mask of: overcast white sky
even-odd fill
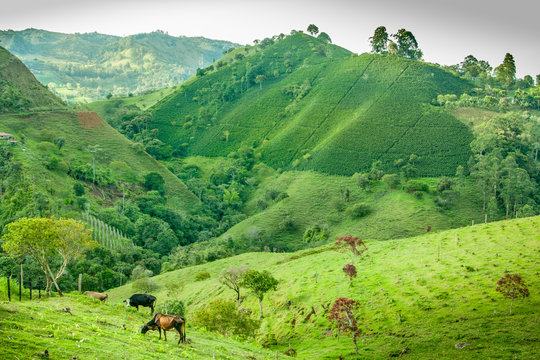
[[[389,33],[393,33],[402,28],[412,31],[424,53],[424,60],[444,64],[455,64],[461,62],[466,55],[471,54],[482,60],[486,60],[494,67],[501,63],[507,51],[515,57],[518,77],[540,74],[540,0],[515,0],[504,2],[489,0],[311,0],[276,0],[270,1],[248,0],[56,0],[0,0],[0,29],[22,30],[30,27],[67,33],[96,31],[102,33],[118,35],[128,35],[160,29],[172,35],[200,36],[231,41],[244,44],[280,33],[288,34],[291,29],[303,30],[312,22],[322,31],[327,32],[336,44],[358,53],[370,51],[369,38],[380,24],[386,26]]]

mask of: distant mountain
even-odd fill
[[[160,139],[186,155],[226,156],[244,146],[253,147],[264,162],[274,168],[314,170],[328,174],[351,175],[356,172],[369,171],[373,162],[380,161],[380,168],[386,171],[396,171],[395,161],[407,162],[412,153],[414,166],[420,176],[454,175],[458,165],[466,165],[469,158],[472,135],[469,129],[446,110],[432,104],[439,94],[460,94],[470,88],[470,84],[436,66],[391,55],[353,54],[346,50],[305,34],[297,33],[275,41],[268,39],[257,46],[235,50],[211,67],[199,72],[198,76],[183,85],[152,108],[154,123],[150,126],[158,129]]]
[[[0,46],[0,113],[10,112],[25,111],[39,108],[44,109],[56,108],[65,106],[61,100],[49,91],[28,71],[23,63],[4,48]]]
[[[192,76],[198,67],[205,67],[223,56],[223,51],[239,46],[231,42],[207,39],[202,37],[173,37],[162,31],[158,31],[123,37],[94,33],[78,34],[66,34],[36,29],[27,29],[22,31],[0,31],[0,44],[21,59],[40,81],[69,103],[82,102],[104,98],[107,94],[124,95],[131,93],[139,93],[152,89],[174,86]]]

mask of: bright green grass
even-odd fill
[[[258,359],[272,359],[272,354],[255,345],[232,340],[217,335],[194,329],[188,322],[186,334],[191,341],[189,345],[177,345],[179,335],[175,332],[168,332],[167,342],[158,340],[157,332],[151,331],[144,335],[140,334],[141,325],[152,318],[149,314],[148,308],[143,308],[138,312],[133,308],[127,309],[121,305],[104,304],[85,296],[69,294],[62,298],[56,297],[40,300],[18,302],[14,301],[10,303],[4,301],[0,303],[0,351],[2,359],[34,359],[47,348],[51,359],[125,359],[244,359],[249,355],[254,356]],[[72,315],[56,311],[67,307],[71,308]]]
[[[166,299],[167,287],[177,285],[179,297],[188,303],[188,315],[215,297],[234,298],[234,293],[217,281],[220,271],[232,264],[237,266],[245,264],[256,270],[268,269],[281,282],[277,291],[266,296],[263,304],[266,317],[262,325],[261,335],[273,334],[279,344],[274,347],[285,351],[289,343],[298,351],[298,357],[304,359],[336,359],[340,353],[346,358],[355,358],[352,341],[346,336],[338,341],[333,335],[323,306],[330,306],[337,297],[353,298],[361,303],[359,317],[364,332],[359,341],[361,359],[382,359],[406,349],[407,357],[413,359],[536,359],[540,348],[538,331],[540,310],[538,266],[540,258],[540,216],[529,218],[496,222],[410,238],[387,241],[366,241],[369,249],[361,259],[356,260],[358,276],[351,287],[341,269],[350,259],[346,254],[338,253],[330,246],[291,254],[279,253],[251,253],[159,275],[152,279],[161,287],[155,294],[161,302]],[[528,285],[531,295],[528,299],[514,301],[514,315],[508,316],[510,302],[495,291],[496,282],[507,272],[520,274]],[[113,304],[130,295],[133,291],[130,284],[109,291]],[[258,302],[245,291],[243,295],[247,296],[242,305],[258,314]],[[211,274],[210,280],[195,282],[194,276],[204,269]],[[467,342],[465,349],[455,349],[455,343]],[[402,322],[398,321],[398,310],[402,313]],[[306,319],[313,307],[315,314]]]
[[[253,227],[263,230],[270,236],[278,249],[291,251],[322,244],[309,244],[302,241],[304,231],[314,225],[326,226],[330,232],[329,239],[348,234],[359,234],[364,238],[382,240],[423,234],[429,224],[434,232],[471,224],[472,219],[476,222],[483,221],[481,206],[477,201],[477,196],[468,192],[465,187],[456,197],[456,204],[449,210],[440,211],[434,201],[438,195],[434,187],[439,179],[427,178],[422,180],[430,185],[430,192],[424,194],[421,200],[401,189],[388,190],[381,184],[377,184],[371,189],[367,191],[360,189],[353,177],[329,175],[305,171],[294,171],[268,175],[268,168],[260,166],[259,171],[264,173],[265,179],[251,195],[246,207],[246,213],[251,216],[228,230],[221,238],[232,236],[235,241],[239,241],[246,232]],[[257,207],[258,200],[265,199],[265,195],[271,188],[286,193],[290,196],[280,201],[265,200],[269,207],[262,211]],[[359,219],[348,215],[347,209],[360,202],[367,203],[371,208],[371,213]],[[292,217],[295,229],[287,231],[281,230],[279,226],[286,217]],[[350,190],[350,198],[348,202],[344,201],[344,191]],[[335,202],[342,202],[344,211],[338,211]]]

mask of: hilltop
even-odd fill
[[[173,86],[185,80],[195,73],[197,68],[207,66],[223,56],[223,51],[239,46],[228,41],[214,40],[198,37],[171,36],[162,31],[158,31],[122,37],[97,33],[67,34],[35,29],[27,29],[20,31],[7,30],[0,32],[0,40],[3,46],[22,60],[43,84],[47,85],[63,99],[71,103],[78,103],[101,99],[110,93],[114,95],[124,95]]]
[[[151,278],[157,289],[154,293],[162,303],[171,298],[170,289],[175,288],[174,298],[186,301],[188,319],[192,319],[195,313],[216,298],[234,299],[234,292],[218,282],[219,273],[230,266],[246,265],[255,270],[269,270],[280,282],[276,292],[267,294],[263,303],[266,314],[256,338],[274,349],[287,349],[289,344],[298,351],[298,358],[334,359],[341,354],[347,359],[354,355],[354,346],[347,336],[337,340],[326,317],[329,306],[340,296],[360,301],[359,320],[363,331],[359,341],[360,358],[385,358],[405,351],[407,357],[416,359],[457,358],[509,358],[534,359],[539,349],[537,329],[540,304],[537,294],[540,286],[537,274],[540,216],[529,218],[489,223],[410,238],[385,241],[365,241],[369,250],[356,261],[358,275],[351,287],[341,268],[350,260],[349,255],[340,253],[331,245],[290,254],[268,253],[250,253],[170,272]],[[515,303],[514,315],[508,316],[509,302],[495,291],[497,280],[507,272],[521,274],[530,289],[531,297]],[[108,291],[112,302],[117,302],[134,292],[130,284]],[[258,312],[258,301],[244,289],[242,307]],[[208,280],[198,280],[196,275],[205,270],[211,275]],[[463,349],[455,348],[455,343],[466,343]]]
[[[465,165],[471,154],[469,146],[472,136],[470,130],[445,109],[431,105],[438,95],[445,93],[461,94],[471,87],[469,83],[433,65],[389,55],[355,55],[346,50],[302,33],[298,33],[250,48],[236,49],[211,67],[207,68],[150,109],[153,115],[152,127],[159,129],[159,138],[186,156],[224,156],[243,147],[254,147],[262,161],[276,169],[309,169],[329,174],[348,175],[369,170],[374,161],[380,161],[384,171],[395,169],[395,160],[408,159],[412,153],[420,157],[415,165],[420,176],[454,175],[457,165]]]
[[[33,74],[27,70],[24,64],[17,58],[4,48],[0,46],[0,113],[15,111],[34,109],[51,109],[64,108],[65,106],[59,98],[50,93],[47,88],[37,81]]]

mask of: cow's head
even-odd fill
[[[129,307],[130,305],[130,299],[125,299],[124,301],[126,302],[126,306]]]
[[[144,323],[141,329],[141,333],[144,334],[148,331],[151,330],[157,330],[157,326],[156,324],[152,325],[149,325],[148,323]]]

